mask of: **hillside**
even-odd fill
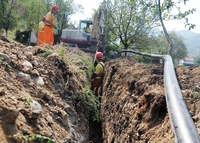
[[[151,143],[173,143],[174,139],[170,124],[165,100],[163,80],[163,65],[147,63],[138,63],[134,58],[121,58],[108,61],[105,63],[106,69],[106,73],[102,89],[102,95],[101,102],[96,109],[94,105],[90,106],[94,97],[89,90],[87,86],[90,79],[89,73],[93,59],[92,55],[85,53],[77,48],[64,48],[58,45],[51,47],[26,47],[22,45],[11,42],[6,39],[1,37],[0,42],[0,54],[1,60],[0,65],[0,103],[0,137],[1,143],[45,143],[49,142],[66,143],[122,143],[142,143],[146,142]],[[200,133],[200,115],[199,88],[195,88],[200,82],[200,67],[183,67],[176,70],[183,94],[197,129]],[[101,122],[92,121],[89,116],[95,117],[93,113],[87,108],[92,106],[95,110],[100,109],[100,116]]]
[[[200,45],[199,41],[200,37],[200,34],[192,32],[192,31],[187,30],[183,30],[181,31],[176,31],[176,33],[180,35],[185,39],[185,43],[187,47],[187,49],[189,53],[188,52],[189,57],[192,57],[199,56],[200,52]]]

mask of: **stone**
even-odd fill
[[[36,86],[44,86],[44,82],[42,78],[43,77],[38,76],[40,77],[34,77],[33,80]]]
[[[28,61],[25,60],[23,63],[23,66],[30,69],[34,69],[33,68],[32,64]]]

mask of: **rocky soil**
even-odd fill
[[[0,142],[3,143],[45,143],[49,142],[66,143],[145,143],[173,143],[174,139],[170,123],[166,105],[163,78],[163,65],[149,64],[139,63],[132,58],[122,58],[111,60],[106,62],[106,73],[101,91],[102,93],[101,104],[99,105],[101,122],[91,122],[88,117],[88,112],[86,112],[86,104],[83,103],[85,85],[90,81],[89,66],[83,62],[86,59],[92,62],[93,58],[92,55],[83,52],[76,48],[64,48],[58,45],[51,47],[28,47],[9,41],[5,38],[1,36],[0,41]],[[178,67],[176,70],[178,80],[190,112],[198,131],[200,134],[200,104],[199,100],[200,94],[199,88],[197,87],[200,83],[200,67]],[[64,53],[65,59],[61,58]]]

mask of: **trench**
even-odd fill
[[[99,121],[93,121],[91,118],[89,121],[89,141],[92,143],[103,143],[102,134],[102,126],[101,121],[97,122]]]

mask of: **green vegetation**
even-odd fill
[[[30,105],[31,103],[31,99],[29,98],[23,98],[24,102],[26,105]]]
[[[199,98],[200,98],[200,92],[194,92],[193,91],[192,96],[194,99]]]
[[[195,11],[195,9],[193,9],[180,13],[180,9],[177,10],[177,14],[171,14],[170,12],[176,8],[176,4],[180,4],[183,1],[185,5],[187,0],[181,1],[177,3],[172,0],[166,0],[161,3],[156,1],[148,0],[134,1],[124,0],[126,1],[117,0],[115,1],[107,0],[107,8],[105,26],[106,30],[106,38],[109,49],[113,50],[112,47],[116,47],[114,51],[118,51],[124,49],[136,49],[142,52],[152,53],[160,51],[154,51],[152,48],[156,47],[160,50],[162,44],[160,45],[158,40],[159,34],[154,32],[156,27],[161,26],[162,20],[177,20],[184,19]],[[170,55],[178,49],[175,47],[169,47],[169,43],[171,36],[167,35],[167,31],[164,31],[163,35],[165,43],[168,43],[167,48],[166,45],[162,54],[167,54],[170,50]],[[185,26],[190,29],[194,28],[195,25],[188,23],[188,18]],[[163,29],[166,30],[163,24]],[[108,53],[110,51],[105,51]]]
[[[0,63],[4,65],[6,71],[10,72],[12,68],[4,59],[5,58],[1,58],[0,56]]]
[[[3,29],[6,33],[6,37],[8,37],[8,32],[9,30],[22,31],[28,30],[37,31],[38,29],[38,25],[44,15],[45,15],[51,10],[52,4],[55,4],[59,6],[59,11],[60,12],[55,15],[55,24],[59,27],[62,29],[59,31],[57,30],[53,32],[61,32],[61,30],[69,26],[69,17],[73,14],[80,12],[84,9],[81,5],[75,3],[74,0],[64,0],[66,1],[60,0],[47,0],[49,1],[43,0],[14,0],[16,1],[10,0],[5,0],[1,2],[0,9],[0,30]]]
[[[100,121],[99,111],[98,106],[99,108],[99,103],[97,102],[99,102],[98,98],[100,97],[95,96],[89,88],[84,88],[83,91],[83,98],[84,98],[83,102],[85,106],[83,107],[85,107],[84,111],[87,118],[92,117],[93,121]]]
[[[26,143],[35,142],[35,141],[39,143],[56,143],[56,141],[48,137],[36,134],[24,135],[22,135],[19,133],[16,134],[12,136],[18,140],[20,140],[21,143]]]

